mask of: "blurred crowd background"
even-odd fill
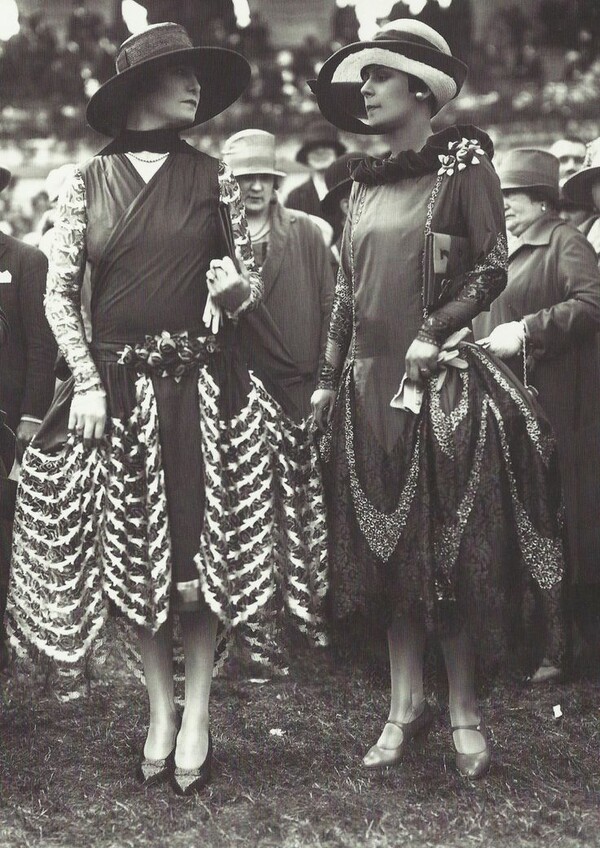
[[[277,134],[283,169],[290,172],[292,183],[300,167],[293,159],[307,125],[315,117],[316,105],[306,83],[335,48],[369,35],[378,22],[395,17],[416,17],[444,33],[455,54],[469,64],[468,82],[459,99],[441,112],[439,127],[455,122],[476,123],[490,132],[500,148],[523,143],[541,147],[564,135],[577,135],[588,141],[600,134],[600,0],[353,0],[105,0],[0,0],[0,164],[13,172],[12,186],[0,198],[0,228],[21,238],[37,228],[49,202],[44,180],[48,172],[66,162],[81,161],[100,147],[103,141],[85,126],[85,106],[93,91],[113,73],[117,44],[144,24],[170,20],[184,24],[196,43],[226,46],[241,52],[253,64],[252,82],[242,99],[224,114],[196,131],[192,142],[215,154],[222,140],[237,129],[254,126]],[[354,137],[351,146],[377,152],[377,140]]]

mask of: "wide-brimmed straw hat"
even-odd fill
[[[565,181],[563,188],[563,193],[565,198],[584,207],[593,207],[592,193],[592,188],[595,182],[600,181],[600,137],[589,144],[582,169]]]
[[[4,190],[9,184],[12,176],[10,171],[0,166],[0,191]]]
[[[382,132],[368,126],[363,97],[359,92],[362,85],[361,71],[369,65],[380,65],[398,70],[422,80],[432,93],[434,104],[434,114],[458,94],[466,77],[467,69],[465,64],[453,56],[445,39],[431,27],[414,19],[397,19],[382,26],[372,40],[350,44],[340,49],[324,63],[316,80],[308,82],[312,91],[316,94],[319,107],[325,118],[340,129],[363,134],[373,134]]]
[[[215,47],[194,47],[185,29],[177,24],[168,22],[152,25],[127,39],[120,47],[116,59],[116,74],[99,88],[89,101],[86,114],[89,125],[102,134],[114,136],[124,127],[129,106],[149,72],[159,68],[181,63],[191,66],[201,86],[200,100],[195,118],[189,126],[196,126],[219,114],[239,98],[250,80],[251,70],[248,61],[234,51]]]
[[[236,133],[229,137],[224,144],[222,151],[221,158],[231,169],[235,177],[257,174],[266,174],[278,177],[285,177],[286,173],[276,168],[276,160],[275,137],[271,133],[257,129],[247,129]]]
[[[502,191],[537,189],[545,189],[552,200],[558,203],[559,193],[559,162],[557,157],[543,150],[526,148],[516,148],[505,152],[497,170]]]
[[[307,164],[307,158],[309,153],[317,147],[325,147],[332,148],[335,152],[337,157],[341,156],[346,150],[346,146],[339,140],[337,130],[329,123],[321,119],[313,122],[307,127],[302,145],[298,151],[295,158],[299,162],[303,164]]]
[[[339,206],[339,201],[350,189],[352,184],[349,163],[355,160],[360,160],[362,154],[358,152],[346,152],[335,160],[324,172],[324,178],[328,191],[321,201],[321,208],[324,214],[329,217],[333,217],[336,213]]]

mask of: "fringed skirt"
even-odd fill
[[[325,642],[322,608],[327,586],[325,507],[317,458],[308,424],[291,423],[254,376],[240,363],[225,366],[217,353],[209,365],[198,367],[180,381],[154,375],[134,375],[111,357],[96,359],[108,396],[110,423],[102,443],[89,449],[73,436],[55,439],[52,431],[64,429],[73,387],[64,383],[37,438],[24,455],[17,498],[7,628],[13,646],[21,657],[43,663],[61,697],[77,697],[86,686],[86,668],[96,648],[100,648],[109,611],[118,611],[121,620],[156,632],[174,608],[194,609],[194,595],[219,617],[222,649],[235,630],[245,639],[255,660],[268,663],[277,653],[277,633],[285,614],[318,645]]]
[[[468,629],[481,666],[488,669],[520,660],[531,666],[545,654],[559,664],[565,651],[562,621],[563,533],[561,494],[555,443],[546,419],[529,394],[504,365],[475,345],[463,344],[460,352],[468,366],[463,372],[449,367],[442,388],[434,375],[425,388],[420,413],[394,410],[402,419],[401,435],[390,454],[377,442],[369,426],[367,409],[356,394],[352,362],[345,367],[330,430],[321,440],[320,451],[324,466],[330,524],[329,546],[331,613],[338,624],[357,631],[385,629],[396,615],[414,616],[440,636]]]

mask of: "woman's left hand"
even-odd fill
[[[231,313],[235,312],[251,294],[250,276],[243,262],[239,259],[240,272],[237,271],[231,258],[227,256],[222,259],[212,260],[206,276],[208,289],[214,303]]]
[[[407,378],[414,382],[423,382],[430,376],[437,371],[437,359],[440,348],[434,344],[415,339],[410,346],[407,352],[405,362],[405,370]]]
[[[525,333],[523,323],[516,321],[503,324],[497,325],[487,338],[479,340],[478,344],[490,351],[493,354],[501,358],[509,358],[518,354],[521,350]]]

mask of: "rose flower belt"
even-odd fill
[[[146,335],[144,341],[136,344],[106,343],[91,344],[92,348],[100,358],[112,359],[116,357],[117,362],[131,368],[137,373],[156,374],[162,377],[170,377],[178,381],[188,372],[199,364],[204,365],[209,361],[210,357],[222,349],[214,335],[197,335],[190,331],[174,332],[164,331],[157,335]]]

